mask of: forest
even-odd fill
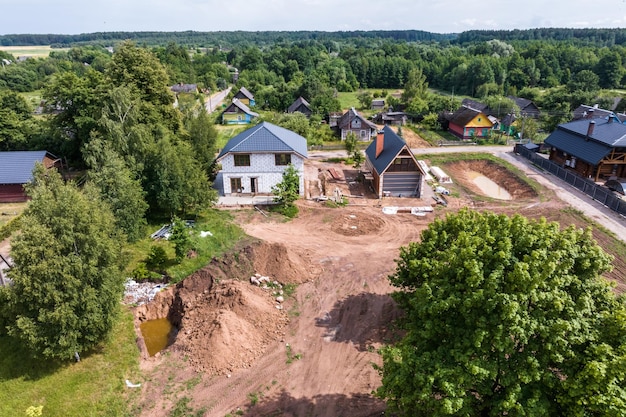
[[[150,213],[177,214],[211,202],[215,197],[205,189],[215,173],[213,156],[217,147],[216,117],[201,111],[205,96],[201,93],[177,101],[169,86],[179,83],[195,83],[204,92],[244,86],[254,94],[260,116],[306,136],[312,145],[336,138],[324,122],[330,112],[342,111],[338,93],[357,93],[361,109],[368,109],[373,98],[385,98],[387,107],[406,112],[425,129],[440,129],[440,114],[458,109],[461,98],[472,97],[498,109],[501,115],[518,112],[508,95],[530,99],[542,110],[541,120],[526,123],[525,135],[533,140],[539,131],[550,132],[558,124],[570,120],[572,110],[581,104],[594,104],[616,111],[624,110],[623,89],[625,84],[626,32],[620,29],[538,29],[525,31],[477,31],[443,35],[419,31],[327,32],[136,32],[71,35],[6,35],[0,38],[0,44],[48,43],[70,47],[53,50],[46,58],[23,58],[0,50],[0,151],[46,149],[77,170],[105,170],[104,161],[116,161],[131,181],[137,181]],[[300,95],[310,102],[314,114],[311,119],[285,114],[287,107]],[[39,114],[32,112],[40,102]]]

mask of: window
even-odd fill
[[[231,189],[231,193],[238,193],[242,192],[242,185],[241,178],[230,178]]]
[[[276,166],[280,166],[287,165],[291,163],[291,154],[275,154],[275,164]]]
[[[250,166],[250,155],[248,154],[235,154],[234,157],[234,165],[237,166]]]
[[[360,132],[360,136],[362,140],[366,140],[367,138],[367,131],[365,130],[361,130]]]

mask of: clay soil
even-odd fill
[[[449,186],[455,197],[449,196],[447,209],[440,206],[423,218],[404,213],[384,215],[381,206],[431,205],[434,200],[396,199],[376,200],[366,187],[354,180],[358,172],[353,167],[313,159],[304,172],[310,185],[325,182],[329,190],[339,189],[348,198],[349,206],[332,208],[313,199],[299,202],[300,216],[289,222],[251,210],[233,210],[236,220],[254,240],[246,243],[235,253],[218,260],[158,297],[154,303],[136,309],[137,321],[168,316],[180,329],[174,344],[152,359],[143,354],[142,367],[146,378],[136,415],[165,417],[185,398],[187,410],[202,411],[207,416],[243,415],[248,416],[378,416],[384,414],[385,405],[371,394],[380,384],[380,377],[372,365],[381,363],[375,350],[398,337],[392,321],[400,315],[389,294],[393,291],[387,278],[394,270],[400,247],[419,239],[420,233],[434,219],[465,206],[558,221],[564,224],[585,225],[585,220],[574,211],[562,211],[564,204],[547,190],[540,195],[510,172],[496,164],[477,162],[460,162],[444,167],[456,182]],[[468,170],[479,172],[495,181],[513,196],[513,200],[505,202],[479,196],[463,173]],[[263,289],[251,284],[248,278],[256,272],[281,284],[285,303],[278,303],[279,287]],[[626,267],[623,259],[616,259],[616,267],[609,277],[618,283],[617,291],[623,291],[626,278],[620,274]],[[608,245],[607,235],[594,231],[600,244]],[[330,168],[341,176],[340,180],[332,179]],[[298,287],[292,294],[284,291],[294,285]]]

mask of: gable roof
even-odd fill
[[[305,138],[292,131],[268,122],[263,122],[231,138],[216,159],[220,160],[229,153],[289,153],[293,152],[305,158],[307,157],[307,142]]]
[[[365,152],[368,159],[378,174],[382,174],[395,159],[402,149],[406,147],[408,149],[406,142],[399,136],[395,133],[391,127],[385,126],[382,131],[384,136],[383,150],[377,158],[376,155],[376,146],[377,138],[368,146]]]
[[[251,111],[249,107],[236,98],[233,98],[231,106],[224,110],[224,112],[228,112],[229,108],[234,105],[236,107],[245,113],[252,116],[257,117],[259,116],[259,114],[252,111]]]
[[[449,117],[449,122],[454,124],[458,126],[466,126],[470,122],[476,117],[482,113],[487,119],[487,115],[481,111],[470,107],[462,106]]]
[[[584,119],[559,125],[555,131],[546,138],[545,143],[569,154],[592,164],[596,165],[616,147],[626,147],[626,125],[622,124],[611,119],[593,119],[594,126],[591,135],[587,135],[591,121]]]
[[[288,113],[292,113],[296,111],[302,104],[310,110],[310,105],[304,98],[300,96],[290,105],[288,109]]]
[[[481,112],[485,112],[488,107],[486,104],[467,98],[466,98],[462,100],[462,106],[468,107]]]
[[[45,156],[48,155],[55,159],[57,158],[45,151],[12,151],[10,152],[0,152],[0,184],[26,184],[32,180],[32,172],[36,162],[42,162]]]
[[[377,129],[377,126],[362,116],[356,111],[354,107],[353,107],[343,114],[337,122],[337,127],[340,129],[350,129],[350,122],[356,118],[360,119],[365,125],[367,125],[371,129]]]
[[[592,106],[586,105],[581,105],[573,111],[573,120],[587,119],[598,118],[605,118],[609,117],[613,115],[614,117],[614,112],[609,110],[599,108],[597,105]]]
[[[245,87],[241,87],[236,95],[239,93],[240,93],[245,97],[251,100],[254,100],[254,97]]]

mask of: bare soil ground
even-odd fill
[[[372,364],[379,363],[377,349],[397,336],[391,323],[399,314],[389,294],[393,289],[386,279],[394,270],[400,246],[419,239],[420,232],[437,216],[443,216],[462,207],[472,207],[510,214],[519,213],[529,217],[542,217],[568,224],[585,225],[585,220],[574,211],[561,211],[565,205],[548,190],[539,195],[533,189],[497,164],[465,162],[445,166],[456,182],[447,208],[438,207],[425,218],[408,214],[384,215],[381,206],[431,205],[433,200],[397,199],[377,199],[355,179],[357,172],[353,167],[319,161],[310,161],[306,169],[307,185],[316,187],[323,183],[328,190],[338,189],[348,197],[348,207],[330,208],[324,202],[300,201],[300,217],[288,222],[250,210],[232,211],[237,220],[249,235],[262,241],[244,247],[239,252],[213,264],[186,280],[150,306],[137,310],[137,320],[169,316],[181,328],[176,342],[160,355],[141,361],[146,376],[141,403],[137,405],[137,415],[166,416],[184,398],[190,399],[186,406],[191,410],[203,410],[206,416],[244,415],[249,416],[376,416],[384,414],[385,405],[371,394],[380,383],[380,378]],[[468,170],[480,172],[508,190],[514,200],[503,202],[476,195],[472,184],[463,174]],[[283,284],[298,283],[297,291],[278,308],[276,288],[263,290],[247,280],[255,271]],[[616,259],[614,272],[608,277],[618,282],[618,292],[624,290],[626,264],[623,259]],[[596,231],[599,243],[609,246],[607,236]],[[332,179],[330,168],[342,176],[341,180]]]

